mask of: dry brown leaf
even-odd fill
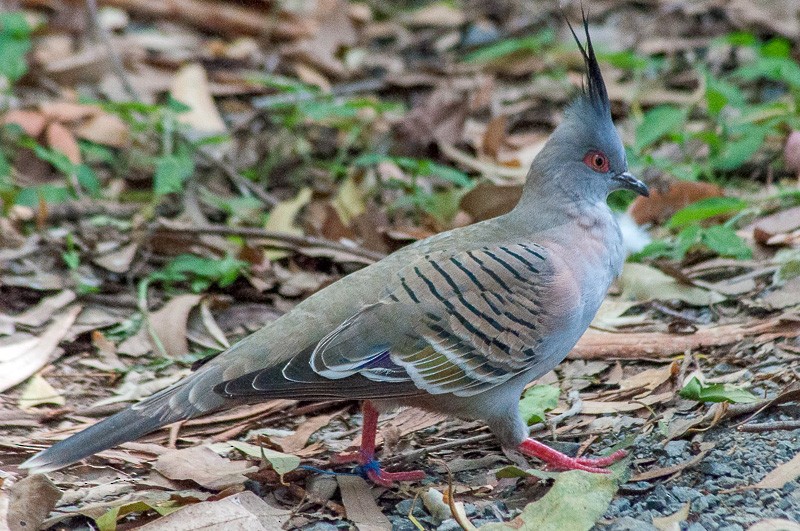
[[[189,111],[178,115],[178,120],[182,123],[188,125],[195,131],[203,135],[213,135],[225,133],[227,128],[221,116],[211,95],[208,79],[205,69],[198,63],[183,66],[175,75],[171,87],[170,93],[174,99],[190,107]]]
[[[282,438],[272,437],[275,442],[279,444],[284,452],[295,453],[303,449],[307,444],[310,437],[318,430],[328,425],[333,418],[343,413],[343,409],[330,414],[316,416],[301,423],[294,434]]]
[[[0,508],[7,506],[7,516],[5,522],[0,521],[0,528],[4,528],[10,531],[31,531],[39,528],[61,497],[61,492],[44,474],[34,474],[21,479],[12,484],[9,489],[0,491]],[[4,516],[1,511],[0,516]]]
[[[243,484],[248,479],[244,474],[251,473],[258,470],[258,466],[251,466],[245,461],[234,461],[222,457],[206,446],[197,446],[184,449],[176,450],[160,455],[153,464],[153,468],[161,474],[171,480],[190,480],[206,488],[213,490],[221,490],[227,487]]]
[[[624,391],[640,389],[644,391],[652,391],[679,373],[679,366],[677,362],[673,362],[663,367],[648,369],[629,377],[624,378],[620,383],[620,390]]]
[[[752,231],[755,241],[762,244],[769,244],[770,240],[777,236],[790,233],[800,228],[800,206],[771,214],[756,221],[752,225]]]
[[[103,145],[118,148],[124,148],[128,146],[130,142],[130,133],[128,125],[117,116],[101,112],[92,116],[84,123],[77,127],[75,133],[79,138],[97,143]]]
[[[690,459],[672,466],[654,469],[649,470],[632,476],[630,482],[647,481],[675,474],[685,469],[700,463],[710,450],[714,448],[714,443],[701,442],[700,453]]]
[[[44,130],[47,120],[41,113],[35,111],[25,110],[10,110],[3,116],[3,124],[17,124],[28,135],[35,138],[39,136]]]
[[[102,112],[100,108],[95,106],[75,103],[66,101],[56,101],[54,102],[43,102],[39,107],[40,111],[45,117],[47,121],[54,121],[64,123],[74,122],[85,119]]]
[[[787,462],[780,465],[768,473],[762,480],[747,488],[756,489],[782,489],[788,483],[800,477],[800,452],[794,458]]]
[[[203,296],[191,294],[184,294],[174,297],[161,308],[147,316],[153,330],[165,349],[167,356],[179,356],[189,352],[187,336],[187,324],[190,311],[200,302]]]
[[[598,415],[635,411],[659,403],[667,402],[672,399],[675,395],[670,392],[655,395],[651,395],[635,401],[599,401],[587,400],[582,402],[581,414]],[[553,410],[556,413],[564,413],[568,408],[560,404],[559,407]]]
[[[45,136],[47,144],[50,148],[63,154],[74,164],[80,164],[82,160],[79,146],[77,140],[70,130],[58,122],[52,122],[47,127]]]
[[[18,400],[18,408],[25,410],[29,410],[43,404],[52,404],[62,406],[65,404],[65,398],[57,392],[47,380],[39,374],[35,374],[30,378]]]
[[[95,256],[92,260],[92,262],[109,271],[116,273],[124,273],[128,271],[139,247],[138,243],[134,242],[129,244],[115,249],[109,252]]]
[[[719,186],[707,183],[684,181],[677,181],[669,184],[669,188],[665,191],[652,187],[649,197],[638,196],[628,209],[628,214],[640,225],[648,223],[660,223],[668,219],[679,210],[690,204],[706,198],[723,196],[724,192]]]
[[[19,343],[3,346],[0,350],[0,393],[20,383],[38,371],[46,365],[57,348],[59,343],[71,327],[81,310],[81,306],[74,306],[55,318],[49,327],[37,338],[29,339]]]
[[[37,305],[12,318],[15,323],[20,324],[34,328],[44,325],[52,316],[55,312],[60,310],[72,302],[76,299],[76,294],[70,290],[62,290],[58,294],[43,298]]]
[[[359,476],[337,475],[336,478],[341,492],[342,502],[345,508],[347,518],[355,524],[359,531],[389,531],[393,528],[390,522],[375,502],[371,489],[365,480]]]
[[[501,115],[492,119],[487,126],[482,138],[481,147],[482,152],[496,160],[506,135],[507,119],[506,115]]]
[[[761,520],[748,528],[747,531],[800,531],[800,523],[785,519],[772,518]]]
[[[691,502],[687,502],[676,512],[670,515],[662,517],[654,517],[652,520],[653,526],[657,528],[660,531],[681,531],[681,523],[685,522],[688,518],[691,506]]]
[[[141,531],[185,531],[199,529],[206,531],[272,531],[281,529],[291,516],[291,511],[270,505],[258,496],[250,491],[244,491],[216,501],[208,501],[186,506],[173,513],[137,528]]]

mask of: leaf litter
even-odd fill
[[[310,495],[319,476],[300,465],[324,466],[331,454],[356,446],[359,417],[355,404],[271,401],[181,423],[52,475],[61,497],[38,476],[22,480],[17,465],[34,451],[166,386],[209,357],[334,280],[418,238],[502,214],[518,201],[525,173],[578,81],[579,56],[565,45],[555,9],[515,2],[467,7],[434,2],[412,8],[337,1],[270,6],[220,1],[209,18],[207,0],[186,0],[164,14],[154,3],[134,1],[85,13],[104,33],[100,40],[62,7],[22,1],[25,16],[3,12],[0,27],[3,117],[0,150],[0,348],[1,500],[28,498],[0,516],[27,519],[30,527],[72,526],[236,529],[310,528],[328,522],[341,528],[426,529],[495,525],[581,529],[633,525],[761,528],[800,517],[791,507],[798,449],[791,430],[800,347],[796,109],[791,105],[800,87],[794,66],[800,29],[776,2],[756,8],[740,2],[721,8],[699,37],[695,17],[709,16],[708,6],[676,6],[646,35],[639,6],[620,0],[591,13],[615,115],[629,149],[629,164],[655,191],[649,199],[611,198],[612,206],[648,230],[596,320],[565,363],[528,388],[520,404],[534,433],[567,452],[593,452],[632,437],[631,480],[514,468],[483,426],[410,410],[383,416],[378,438],[387,465],[436,463],[426,484],[375,490],[355,476],[337,476],[317,499]],[[424,509],[415,496],[435,492],[444,511]],[[745,415],[761,431],[734,430],[732,422]]]

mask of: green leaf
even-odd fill
[[[4,76],[12,83],[20,79],[29,70],[25,57],[31,47],[30,35],[31,31],[23,14],[18,12],[11,12],[7,13],[0,13],[0,76]]]
[[[194,292],[202,291],[215,282],[223,288],[232,284],[249,264],[228,255],[220,259],[211,259],[187,254],[183,254],[176,257],[160,271],[155,272],[150,275],[150,280],[169,283],[189,281],[191,287]]]
[[[643,120],[636,129],[636,149],[640,151],[671,132],[678,130],[685,123],[686,117],[686,112],[682,109],[678,107],[670,105],[661,105],[650,110],[645,114]]]
[[[48,204],[64,202],[73,196],[66,187],[46,184],[40,186],[24,188],[18,193],[15,199],[15,204],[30,207],[35,209],[39,207],[40,200]]]
[[[768,129],[764,127],[749,125],[742,128],[744,129],[740,137],[736,140],[726,142],[723,146],[721,151],[713,162],[715,167],[724,171],[729,171],[737,169],[750,159],[758,150],[762,146]]]
[[[713,197],[698,201],[685,207],[674,214],[668,223],[669,227],[674,228],[681,227],[699,222],[716,216],[738,212],[747,207],[747,203],[741,199],[729,197]]]
[[[88,192],[93,197],[98,197],[101,189],[100,181],[93,170],[85,164],[80,164],[75,169],[78,182],[82,188]]]
[[[741,107],[746,103],[746,99],[740,88],[728,82],[715,77],[706,72],[706,99],[709,111],[712,115],[716,115],[727,105],[737,108]]]
[[[194,163],[190,156],[183,154],[178,155],[166,155],[159,157],[156,163],[156,169],[154,177],[154,192],[158,195],[163,195],[182,191],[183,184],[194,172]]]
[[[743,239],[739,237],[732,228],[722,225],[705,228],[702,233],[702,243],[718,255],[725,257],[732,257],[738,259],[747,259],[752,257],[752,251]]]
[[[531,425],[545,421],[545,413],[557,407],[560,388],[550,385],[534,385],[525,391],[522,398],[519,403],[519,410],[522,417],[529,425]]]
[[[683,398],[703,402],[719,402],[742,403],[750,403],[758,401],[757,397],[747,390],[726,384],[711,384],[703,383],[695,376],[691,376],[678,394]]]
[[[552,487],[542,498],[527,505],[519,516],[507,523],[492,523],[481,527],[481,531],[513,531],[526,530],[549,531],[589,531],[606,511],[626,472],[628,459],[609,467],[611,474],[596,474],[579,471],[560,472]]]
[[[260,446],[235,440],[232,440],[222,444],[226,444],[252,457],[258,458],[262,458],[269,462],[277,473],[282,476],[286,473],[296,469],[301,464],[301,459],[295,455],[283,453]]]
[[[464,61],[469,62],[478,62],[482,63],[496,61],[518,52],[533,53],[539,52],[544,46],[554,42],[555,34],[552,29],[548,28],[535,35],[518,38],[506,39],[483,47],[468,54],[464,57]]]

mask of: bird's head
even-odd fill
[[[569,196],[590,201],[604,201],[608,194],[618,189],[628,189],[646,197],[649,192],[645,184],[629,173],[624,147],[612,120],[608,95],[589,35],[587,19],[584,15],[583,22],[586,38],[586,48],[582,45],[570,24],[570,28],[584,59],[587,72],[587,79],[582,92],[569,107],[562,122],[553,133],[533,163],[531,179],[545,182],[548,187],[555,186]]]

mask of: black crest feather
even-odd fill
[[[587,84],[584,88],[584,94],[595,108],[599,111],[610,113],[610,105],[606,88],[597,59],[595,55],[588,28],[588,22],[585,11],[582,10],[583,23],[586,39],[586,47],[583,46],[568,19],[567,24],[580,50],[585,62],[587,73]]]

